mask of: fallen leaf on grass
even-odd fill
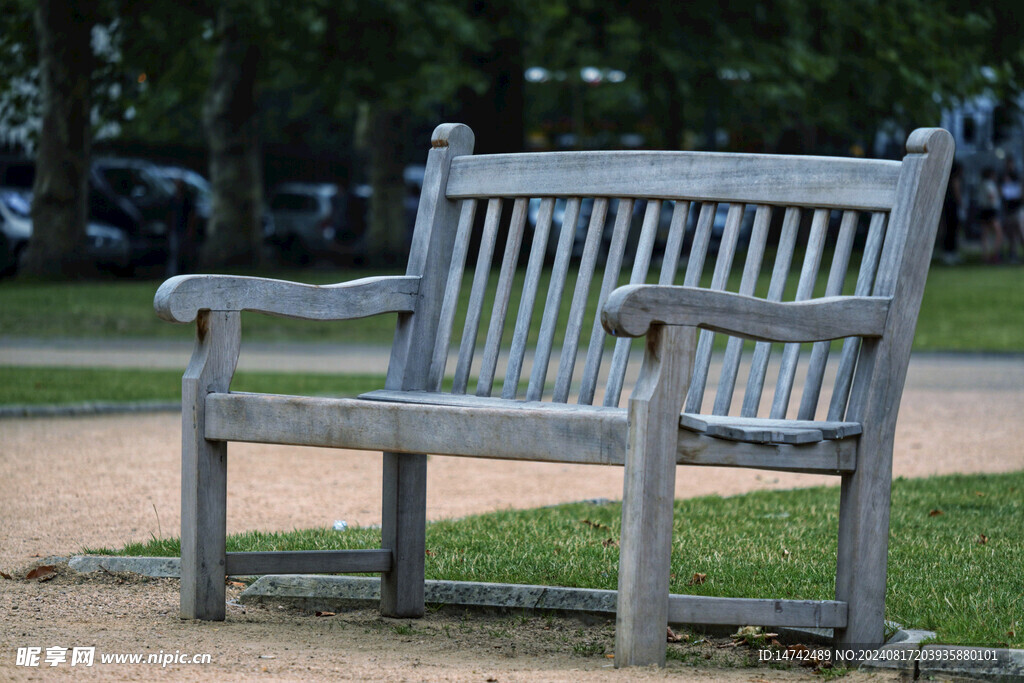
[[[607,547],[619,547],[619,542],[613,538],[609,538],[602,541],[602,546]]]
[[[37,580],[41,582],[49,580],[56,576],[56,570],[54,565],[41,565],[29,571],[25,578],[27,580]]]
[[[582,519],[581,522],[582,523],[598,529],[609,530],[610,532],[610,527],[604,524],[587,519]]]
[[[707,574],[705,573],[699,573],[695,572],[692,576],[687,585],[701,585],[706,582]]]
[[[336,615],[336,613],[334,612],[322,611],[318,611],[314,613],[316,617],[331,617]]]
[[[940,509],[933,509],[928,513],[930,517],[934,517],[936,516],[943,515],[944,514],[942,510]]]
[[[667,642],[671,642],[676,643],[684,641],[684,637],[674,632],[671,627],[667,627]]]
[[[979,534],[978,538],[977,543],[982,545],[987,544],[988,540],[989,540],[987,536],[984,534]]]

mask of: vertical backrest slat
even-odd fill
[[[580,198],[570,198],[567,202],[548,289],[533,365],[526,395],[526,400],[539,401],[543,397],[544,389],[559,313],[573,247],[581,202]]]
[[[617,285],[627,238],[631,222],[634,203],[633,199],[624,198],[619,200],[616,212],[616,219],[607,257],[597,311],[602,309],[607,298]],[[582,383],[578,401],[581,404],[592,404],[603,353],[606,335],[601,324],[599,315],[595,315],[583,373]]]
[[[708,249],[713,225],[714,215],[717,209],[717,204],[713,202],[703,202],[701,207],[693,240],[688,258],[683,285],[694,287],[699,286]]]
[[[502,394],[503,399],[516,399],[528,339],[533,310],[547,248],[554,207],[554,198],[546,198],[541,201],[518,311]]]
[[[789,207],[786,211],[768,292],[766,299],[770,301],[781,301],[791,266],[801,215],[800,208]],[[741,411],[742,417],[756,417],[758,413],[772,347],[771,342],[756,342]]]
[[[502,202],[501,198],[491,198],[488,203],[471,291],[453,383],[453,393],[465,395],[471,370],[485,294],[491,266],[501,212]]]
[[[739,203],[732,203],[729,207],[724,230],[720,242],[710,289],[715,290],[725,290],[734,259],[740,226],[745,206]],[[714,333],[703,329],[699,337],[689,389],[685,405],[685,412],[700,412],[710,365]]]
[[[677,274],[680,257],[685,238],[686,229],[689,213],[690,203],[685,201],[676,201],[674,208],[664,252],[659,280],[659,285],[673,285]]]
[[[870,295],[877,270],[887,222],[886,213],[877,212],[872,215],[859,269],[854,295],[859,296]],[[852,337],[844,340],[829,407],[828,420],[839,421],[844,419],[857,357],[861,343],[860,338]]]
[[[658,231],[662,202],[658,200],[650,200],[647,204],[637,249],[630,278],[630,284],[643,284],[646,280]],[[607,406],[618,406],[630,351],[633,340],[625,337],[615,340],[603,404]]]
[[[750,296],[754,294],[762,265],[772,213],[772,207],[768,205],[759,205],[757,209],[751,235],[739,290],[740,294]],[[731,405],[743,347],[743,339],[736,337],[729,337],[723,361],[721,373],[712,413],[718,415],[727,415]]]
[[[826,209],[817,209],[814,214],[795,298],[797,302],[811,297],[816,282],[825,240],[830,212]],[[800,343],[791,343],[784,346],[783,355],[770,414],[771,419],[785,419],[791,394],[800,352]]]
[[[480,396],[490,396],[493,384],[507,313],[527,216],[528,198],[519,197],[514,200],[513,210],[506,243],[487,335],[481,360],[481,365],[476,394]]]
[[[846,211],[843,216],[826,287],[825,296],[841,295],[849,263],[859,216],[858,211]],[[808,365],[808,370],[797,418],[804,420],[814,420],[827,361],[831,346],[831,341],[821,341],[813,344]]]
[[[567,322],[552,401],[566,404],[571,385],[588,297],[592,279],[595,269],[600,245],[602,241],[609,203],[607,198],[599,197],[594,200],[591,218],[578,273],[568,322]]]
[[[460,217],[438,326],[438,334],[432,356],[428,386],[435,391],[440,391],[447,362],[451,336],[464,270],[467,253],[476,212],[477,199],[469,199],[462,202]]]

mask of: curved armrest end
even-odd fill
[[[601,321],[606,332],[617,337],[638,337],[646,335],[652,323],[658,322],[653,312],[646,306],[641,295],[645,285],[625,285],[614,290],[609,296],[601,312]]]
[[[165,321],[179,323],[188,323],[196,320],[199,308],[190,309],[186,306],[182,306],[183,299],[181,295],[176,296],[178,288],[186,284],[188,280],[195,276],[185,275],[178,275],[170,278],[161,284],[154,297],[154,309],[158,317]]]

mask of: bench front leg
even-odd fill
[[[382,547],[392,551],[392,565],[390,571],[382,573],[380,610],[382,615],[393,617],[420,617],[424,615],[426,484],[427,455],[384,452],[383,461]]]
[[[651,325],[646,339],[647,345],[640,377],[629,401],[629,439],[625,465],[621,532],[615,654],[615,667],[665,665],[674,495],[679,416],[689,381],[696,344],[696,327]]]
[[[240,312],[201,311],[198,315],[196,345],[182,382],[181,586],[180,591],[180,614],[182,618],[219,621],[225,619],[226,533],[226,491],[227,443],[220,441],[210,441],[205,438],[205,401],[208,393],[227,392],[236,366],[240,345]]]

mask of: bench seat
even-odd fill
[[[369,450],[585,464],[624,465],[628,441],[628,416],[625,408],[529,401],[428,392],[379,390],[353,398],[306,397],[236,392],[208,395],[206,406],[206,437],[211,440],[242,441]],[[676,459],[678,464],[744,467],[793,472],[840,474],[856,471],[857,423],[730,418],[685,414],[681,416]]]
[[[859,435],[862,430],[860,424],[855,422],[788,420],[692,414],[684,413],[680,415],[680,427],[688,431],[734,441],[761,444],[786,444],[799,445],[846,438]],[[617,411],[625,414],[625,408],[612,408],[585,405],[516,400],[432,392],[377,390],[359,395],[360,399],[402,403],[472,407],[480,406],[503,407],[520,406],[526,410]]]

